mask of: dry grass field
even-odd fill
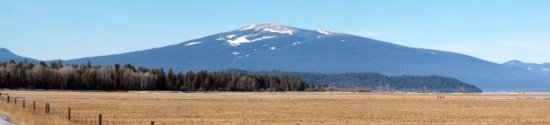
[[[376,124],[410,124],[414,125],[423,124],[538,124],[550,124],[550,95],[542,94],[435,94],[384,94],[362,93],[308,93],[291,92],[281,93],[239,93],[235,92],[225,93],[178,93],[156,92],[79,92],[57,91],[0,91],[3,95],[9,94],[12,99],[10,103],[0,100],[0,111],[13,119],[16,123],[21,124],[45,125],[50,124],[97,124],[96,120],[90,121],[97,117],[100,112],[103,116],[103,125],[148,125],[151,121],[155,121],[155,125],[210,125],[220,124],[241,125],[250,124],[254,125],[277,124],[285,125],[334,124]],[[45,101],[51,104],[51,113],[46,115],[44,109]],[[67,120],[68,107],[71,107],[72,121]],[[36,101],[36,111],[32,107],[32,101]],[[13,98],[18,97],[18,103],[14,105]],[[26,108],[22,108],[22,100],[25,100]],[[438,100],[437,96],[446,97]]]

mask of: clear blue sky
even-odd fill
[[[544,0],[379,0],[235,0],[107,0],[0,0],[0,47],[8,48],[18,54],[44,60],[57,59],[69,59],[81,57],[112,54],[165,46],[200,37],[235,29],[252,24],[270,22],[307,29],[326,29],[331,31],[354,34],[407,46],[443,50],[462,53],[499,63],[512,59],[518,59],[530,62],[550,62],[550,0]]]

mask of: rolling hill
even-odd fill
[[[9,50],[5,48],[0,48],[0,62],[3,62],[13,60],[17,62],[24,61],[26,60],[30,62],[38,62],[38,60],[26,57],[18,56],[20,55],[15,54]]]
[[[532,63],[523,62],[518,60],[513,60],[503,63],[503,65],[506,65],[523,69],[528,70],[535,72],[546,74],[550,75],[550,63],[544,63],[540,64]]]

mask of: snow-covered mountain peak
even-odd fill
[[[286,44],[290,45],[293,43],[283,42],[286,41],[293,41],[293,42],[306,40],[311,39],[317,39],[322,38],[326,36],[334,34],[334,33],[327,30],[311,30],[303,29],[282,25],[271,23],[265,23],[261,24],[255,24],[251,25],[235,30],[215,35],[215,37],[211,38],[213,40],[226,42],[224,44],[234,47],[249,43],[260,41],[272,41],[275,39],[282,41],[280,44]]]
[[[265,23],[263,24],[258,24],[250,25],[246,27],[239,29],[239,31],[246,31],[251,30],[265,32],[277,33],[284,34],[293,35],[297,30],[298,29],[282,25],[271,23]]]

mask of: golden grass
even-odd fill
[[[235,92],[227,93],[169,93],[155,92],[151,93],[129,92],[91,92],[45,91],[0,91],[3,95],[7,93],[13,97],[19,97],[17,106],[0,101],[0,110],[6,114],[19,124],[38,124],[42,125],[53,124],[92,124],[83,122],[83,115],[97,117],[98,113],[102,113],[104,118],[104,124],[132,124],[145,125],[154,120],[156,125],[180,125],[251,124],[301,124],[392,124],[534,124],[550,124],[550,95],[542,94],[523,95],[501,94],[444,94],[445,99],[436,99],[442,94],[383,94],[361,93],[300,93],[296,92],[278,93],[239,93]],[[37,111],[32,112],[32,102],[27,101],[27,108],[22,110],[20,101],[21,99],[37,101]],[[55,115],[44,115],[44,102],[50,102]],[[66,113],[69,106],[75,115],[72,122],[67,122]]]
[[[0,112],[2,112],[2,115],[5,115],[11,119],[9,120],[17,121],[15,122],[19,125],[67,125],[71,124],[69,121],[60,119],[59,118],[58,116],[48,115],[42,115],[31,110],[26,109],[22,109],[21,107],[16,106],[12,104],[8,104],[5,102],[0,102]]]

